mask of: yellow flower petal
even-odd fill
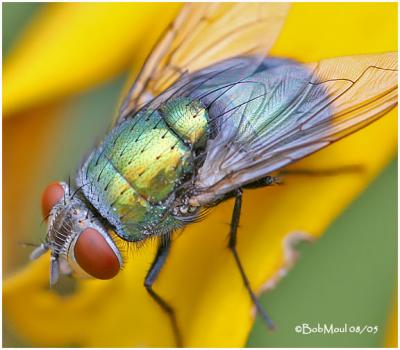
[[[135,253],[126,269],[113,281],[79,281],[77,292],[67,296],[61,296],[47,289],[48,279],[48,256],[34,263],[4,283],[3,296],[6,317],[16,331],[31,344],[46,346],[174,346],[172,331],[167,317],[146,293],[143,287],[143,279],[154,255],[155,245],[150,245]],[[396,111],[393,111],[378,122],[301,162],[296,167],[321,169],[344,165],[363,164],[366,172],[325,178],[288,178],[285,185],[245,193],[239,241],[239,253],[252,284],[256,290],[276,280],[280,270],[291,263],[285,259],[283,244],[291,233],[303,232],[312,237],[318,237],[347,204],[357,195],[392,157],[397,149]],[[154,288],[177,309],[178,320],[186,346],[235,347],[243,346],[253,321],[252,306],[232,257],[226,246],[229,220],[231,215],[232,200],[217,207],[203,223],[189,226],[176,241],[170,258]],[[326,57],[365,52],[396,51],[396,31],[397,17],[395,5],[368,5],[320,4],[295,4],[282,36],[273,52],[309,61]],[[338,22],[346,24],[345,28],[334,26]],[[378,24],[371,30],[371,20]]]
[[[74,93],[110,78],[133,64],[142,63],[146,53],[168,23],[172,20],[180,5],[171,3],[154,6],[142,3],[130,4],[119,4],[61,3],[46,6],[26,30],[21,40],[6,60],[3,70],[3,115],[8,116],[23,109]]]

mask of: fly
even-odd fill
[[[397,52],[334,58],[306,64],[284,58],[267,57],[285,21],[289,5],[281,3],[198,3],[184,5],[178,17],[168,28],[148,58],[121,107],[113,128],[80,166],[73,186],[63,183],[47,186],[45,196],[61,190],[65,195],[51,208],[46,241],[31,254],[34,259],[51,250],[50,285],[56,283],[60,273],[110,279],[119,273],[124,264],[124,255],[118,247],[117,239],[138,243],[154,237],[159,237],[159,249],[143,284],[150,295],[169,316],[179,347],[182,343],[174,309],[152,288],[170,251],[172,234],[186,225],[202,219],[209,208],[229,198],[235,199],[229,234],[229,246],[247,290],[259,313],[269,327],[274,327],[252,289],[236,249],[237,233],[244,189],[273,185],[279,181],[272,173],[329,145],[373,122],[393,108],[397,102]]]

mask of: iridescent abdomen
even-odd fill
[[[119,124],[108,134],[102,144],[91,153],[79,172],[77,182],[88,200],[115,229],[118,235],[130,241],[138,241],[157,231],[157,235],[174,229],[178,224],[171,215],[165,215],[168,202],[173,196],[174,191],[181,182],[193,173],[192,150],[205,144],[207,136],[207,113],[199,102],[177,99],[164,104],[157,110],[143,111]]]

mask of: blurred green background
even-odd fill
[[[258,317],[247,343],[248,347],[376,347],[383,346],[387,319],[393,307],[397,270],[397,161],[393,160],[382,173],[369,187],[333,224],[325,235],[315,244],[300,244],[301,259],[272,292],[262,298],[262,302],[277,325],[277,330],[271,334]],[[102,136],[109,126],[125,77],[125,75],[70,100],[62,115],[64,132],[57,136],[60,144],[64,145],[64,151],[57,159],[57,164],[52,164],[51,171],[44,172],[42,182],[32,189],[38,199],[43,186],[48,182],[74,175],[71,169],[75,169],[83,154]],[[33,3],[3,3],[3,59],[31,17],[41,5]],[[378,325],[379,331],[375,334],[300,335],[295,332],[294,327],[304,323],[315,326],[319,323],[343,327],[345,322],[350,326]],[[13,251],[3,237],[4,261],[3,271],[7,274],[25,263],[29,254],[28,250]],[[40,240],[44,232],[44,226],[39,225],[40,209],[37,203],[30,203],[29,217],[38,224],[20,238],[27,241]],[[3,347],[25,346],[4,320]],[[14,127],[7,120],[3,125],[3,148],[10,144],[7,138],[7,127]],[[4,167],[9,160],[6,156],[3,162],[3,174],[5,182],[13,174]],[[73,133],[75,140],[69,139]]]

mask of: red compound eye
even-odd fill
[[[76,260],[82,269],[92,276],[99,279],[111,279],[119,272],[120,268],[119,260],[111,247],[104,238],[96,229],[88,228],[81,233],[75,245],[74,251]]]
[[[62,186],[57,182],[56,182],[49,184],[45,189],[42,195],[42,202],[41,200],[42,208],[42,213],[44,217],[48,216],[51,210],[58,201],[63,198],[64,194],[64,190]]]

